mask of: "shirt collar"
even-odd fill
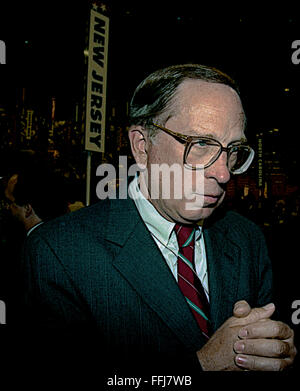
[[[32,227],[28,230],[27,235],[28,236],[40,225],[44,222],[42,221],[38,223]]]
[[[140,190],[138,182],[138,178],[136,175],[135,177],[129,186],[129,196],[133,199],[140,214],[143,220],[151,233],[161,242],[165,245],[168,245],[171,236],[174,229],[175,223],[170,221],[166,220],[144,196]],[[201,236],[202,226],[197,226],[200,228],[196,230],[195,240],[199,240]]]
[[[160,215],[153,205],[146,199],[142,193],[139,188],[138,181],[138,177],[136,176],[129,186],[129,196],[133,199],[140,214],[143,220],[152,234],[160,241],[164,244],[167,245],[172,233],[175,223],[168,221],[164,217]]]

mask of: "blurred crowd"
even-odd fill
[[[228,200],[227,202],[230,208],[235,210],[256,223],[267,233],[269,229],[277,228],[280,225],[290,225],[298,223],[300,216],[300,192],[296,192],[293,194],[284,198],[276,196],[258,199],[257,199],[250,191],[246,197],[242,194],[238,194],[234,197]]]

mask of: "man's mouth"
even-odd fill
[[[223,194],[223,193],[219,194],[204,194],[204,203],[207,204],[212,204],[216,203],[220,199]]]

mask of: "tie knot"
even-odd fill
[[[194,237],[195,230],[195,226],[191,226],[176,224],[174,229],[177,236],[178,244],[180,248],[188,246],[192,241]]]

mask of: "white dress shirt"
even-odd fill
[[[178,245],[176,233],[174,231],[175,223],[167,220],[161,215],[158,212],[155,208],[143,195],[139,188],[138,177],[136,176],[129,186],[129,195],[134,201],[140,215],[146,225],[162,254],[176,280],[177,280],[177,271]],[[202,234],[202,228],[199,224],[195,234],[195,264],[196,272],[201,282],[207,297],[209,301],[209,293],[207,269],[207,264],[205,248],[204,237]]]
[[[39,226],[44,223],[42,222],[44,221],[42,221],[38,223],[32,227],[28,230],[27,235],[28,236]]]

